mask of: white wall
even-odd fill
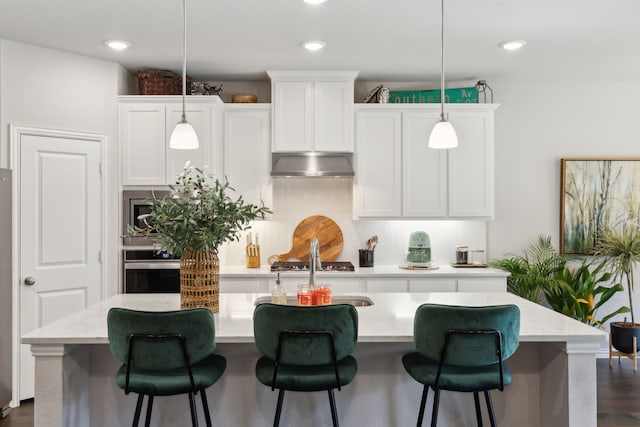
[[[494,90],[495,102],[502,104],[496,113],[496,219],[488,224],[488,253],[491,258],[499,258],[508,253],[520,253],[541,234],[551,235],[555,247],[559,249],[560,217],[560,159],[584,157],[593,158],[640,158],[640,140],[637,125],[640,118],[640,82],[489,82]],[[626,292],[617,294],[610,303],[600,309],[601,315],[621,305],[627,305]],[[640,301],[640,289],[636,288],[634,301]]]
[[[108,252],[104,266],[107,273],[107,284],[117,284],[118,280],[118,224],[120,196],[119,191],[117,100],[118,90],[126,90],[126,82],[121,81],[124,75],[122,67],[117,64],[7,40],[0,40],[0,130],[0,167],[9,167],[10,159],[9,124],[103,134],[107,135],[106,160],[105,158],[108,197],[107,206],[111,207],[107,215],[107,236]]]

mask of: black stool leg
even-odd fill
[[[489,415],[491,427],[496,427],[496,422],[493,407],[492,402],[489,391],[484,391],[485,396],[487,409],[489,413]]]
[[[423,392],[422,395],[417,424],[417,427],[422,427],[423,419],[426,403],[428,392],[428,387],[426,384],[423,388]]]
[[[203,388],[201,391],[200,389],[201,398],[203,406],[203,409],[205,416],[206,423],[207,427],[212,427],[211,416],[210,418],[210,413],[206,396],[206,392]]]
[[[195,396],[193,392],[189,392],[188,395],[189,400],[192,423],[192,427],[196,427],[198,426],[197,413],[196,411]]]
[[[436,427],[437,423],[438,412],[439,406],[439,402],[440,390],[435,388],[434,393],[434,398],[433,405],[432,418],[431,427]]]
[[[143,394],[139,394],[137,400],[132,427],[137,427],[139,423],[139,420],[141,412],[144,396]]]
[[[478,392],[473,392],[474,398],[475,409],[476,413],[477,423],[478,427],[483,427],[483,423],[482,418],[480,405],[479,396]]]
[[[333,389],[329,389],[328,392],[331,410],[333,425],[333,427],[339,427],[339,423],[338,420],[336,407],[334,393]]]
[[[153,404],[153,399],[154,399],[153,395],[149,395],[148,398],[147,405],[146,418],[145,423],[145,427],[149,427],[150,426],[150,422]]]
[[[277,404],[276,412],[275,414],[273,427],[277,427],[279,426],[281,411],[283,403],[284,395],[285,390],[281,389],[279,389]]]

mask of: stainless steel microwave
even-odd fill
[[[169,191],[161,190],[125,190],[123,193],[123,215],[122,219],[123,229],[123,244],[126,246],[152,246],[154,237],[157,234],[152,231],[148,236],[128,236],[128,232],[129,226],[136,226],[142,228],[146,226],[139,218],[142,215],[150,212],[152,197],[163,197],[169,193]]]

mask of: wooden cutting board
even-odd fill
[[[320,247],[320,255],[321,261],[334,261],[342,251],[343,247],[343,235],[339,226],[331,219],[325,216],[315,215],[303,219],[296,227],[293,233],[291,249],[286,253],[271,256],[269,259],[270,264],[276,261],[284,262],[293,258],[303,261],[309,261],[310,255],[310,245],[311,241],[314,237],[318,239]]]

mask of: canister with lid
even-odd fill
[[[468,264],[468,257],[469,249],[468,245],[457,245],[456,248],[456,264]]]

